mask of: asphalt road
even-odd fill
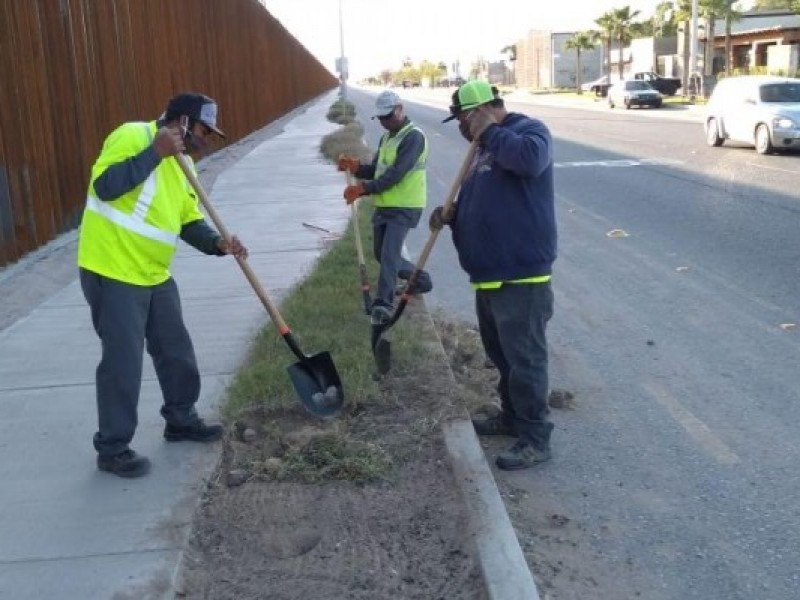
[[[618,588],[647,599],[673,598],[786,600],[800,597],[800,376],[798,371],[800,330],[785,326],[799,321],[800,285],[797,256],[800,219],[800,154],[761,156],[745,147],[707,148],[696,116],[674,110],[655,111],[508,103],[510,109],[541,117],[550,127],[555,139],[559,256],[555,266],[556,313],[550,328],[553,386],[576,394],[577,410],[555,413],[554,461],[538,469],[515,474],[496,473],[500,484],[523,491],[571,520],[582,532],[583,551],[631,584]],[[442,203],[467,147],[454,124],[441,125],[447,97],[407,106],[412,118],[428,133],[431,145],[429,168],[429,206]],[[442,235],[428,264],[435,286],[432,305],[474,323],[471,293],[447,235]],[[371,115],[372,95],[350,90],[360,116]],[[428,236],[422,226],[409,236],[409,250],[416,256]],[[381,130],[376,120],[367,125],[367,140],[375,148]],[[627,237],[609,237],[611,230],[623,230]]]

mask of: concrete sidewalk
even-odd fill
[[[173,598],[173,582],[195,507],[219,456],[219,445],[168,444],[162,439],[161,395],[152,365],[146,356],[139,410],[139,426],[131,447],[152,459],[153,469],[145,479],[125,480],[96,470],[92,436],[96,427],[94,373],[99,357],[99,346],[76,278],[31,311],[0,331],[0,596],[0,600]],[[337,128],[324,116],[337,95],[334,90],[268,127],[276,133],[222,173],[208,192],[226,226],[249,246],[251,265],[276,302],[303,277],[323,251],[320,232],[304,227],[303,221],[338,233],[345,229],[350,213],[341,198],[343,177],[317,153],[321,137]],[[264,309],[232,259],[207,257],[182,244],[172,269],[181,291],[185,318],[195,344],[203,385],[198,410],[203,415],[214,415],[236,370],[243,361],[253,337],[268,319]],[[468,508],[489,598],[536,600],[538,594],[486,461],[468,420],[449,425],[445,432],[451,462]],[[21,263],[0,274],[0,284],[12,283],[27,267]],[[65,243],[53,245],[74,253],[74,232]]]

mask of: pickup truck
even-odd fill
[[[632,74],[632,79],[644,81],[648,82],[654,88],[663,94],[671,96],[676,94],[677,90],[682,86],[680,79],[674,78],[663,77],[656,73],[648,71],[646,72],[637,72]]]

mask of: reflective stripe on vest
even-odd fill
[[[140,186],[111,201],[102,201],[93,193],[94,178],[90,184],[80,234],[78,254],[79,266],[109,278],[136,285],[148,286],[161,284],[170,277],[169,267],[176,250],[182,224],[202,217],[195,205],[190,204],[192,199],[180,169],[165,158]],[[104,149],[117,159],[121,147],[124,154],[141,152],[152,142],[155,122],[138,124],[127,124],[124,129],[117,130],[114,144]],[[105,155],[101,154],[96,165],[103,162]],[[93,178],[99,175],[93,171]]]
[[[487,290],[498,289],[506,283],[515,284],[535,284],[549,282],[553,276],[549,275],[544,275],[542,276],[538,276],[508,281],[497,281],[477,283],[471,284],[474,290]]]
[[[410,122],[395,135],[390,137],[387,132],[381,140],[375,174],[375,179],[379,178],[396,161],[398,147],[406,135],[413,130],[419,131],[423,135],[424,143],[424,148],[412,169],[395,185],[388,189],[373,195],[376,207],[389,208],[424,208],[427,200],[426,166],[428,153],[428,144],[427,139],[422,132]]]
[[[177,246],[179,236],[173,233],[161,230],[145,222],[144,218],[147,208],[141,214],[138,203],[133,215],[129,215],[113,208],[106,203],[90,195],[87,199],[86,209],[98,214],[117,226],[152,240],[172,246]],[[144,185],[154,178],[152,173]]]

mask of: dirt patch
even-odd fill
[[[298,410],[264,411],[257,408],[243,413],[230,427],[223,458],[198,511],[184,565],[180,597],[247,600],[268,597],[272,599],[392,598],[403,599],[486,599],[464,505],[450,469],[441,434],[441,424],[464,412],[462,404],[453,402],[452,383],[442,371],[446,364],[440,349],[438,358],[427,358],[405,368],[400,365],[380,381],[378,397],[359,400],[353,412],[336,421],[324,422]],[[420,305],[411,305],[407,318],[433,353],[438,344],[431,321]]]

